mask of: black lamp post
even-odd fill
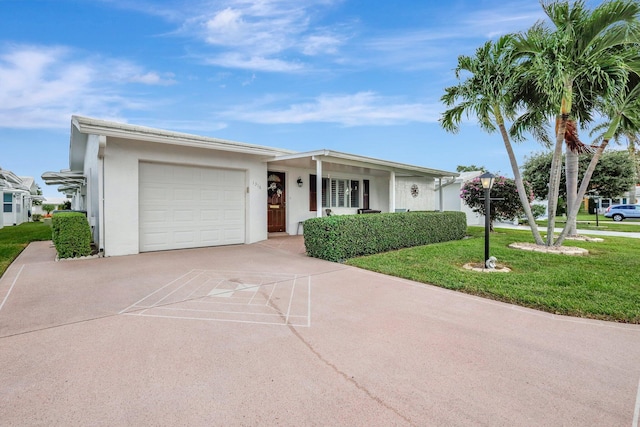
[[[486,172],[479,177],[483,188],[485,192],[485,239],[484,262],[485,268],[489,259],[489,236],[491,224],[490,215],[490,191],[494,183],[495,176],[488,172]]]

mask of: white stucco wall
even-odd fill
[[[269,171],[281,172],[285,173],[286,179],[287,207],[287,220],[286,231],[290,234],[296,234],[298,230],[298,223],[307,219],[316,217],[318,212],[309,210],[310,175],[315,175],[316,170],[296,168],[274,165],[269,167]],[[435,210],[434,179],[419,177],[396,177],[396,208],[400,209],[419,210]],[[389,178],[385,177],[352,173],[339,173],[332,172],[323,174],[323,178],[360,180],[360,201],[359,208],[363,207],[363,180],[369,180],[370,208],[384,212],[389,212]],[[333,215],[343,215],[356,214],[358,208],[343,208],[331,207]],[[419,186],[419,195],[414,198],[411,194],[411,187],[414,183]],[[299,176],[303,182],[303,187],[298,187],[297,182]],[[326,216],[323,210],[327,207],[322,207],[322,216]]]
[[[267,239],[267,217],[266,213],[267,195],[267,164],[256,157],[244,154],[229,153],[198,148],[172,146],[159,143],[142,142],[108,137],[104,157],[104,224],[105,256],[133,254],[139,253],[138,174],[140,161],[244,170],[246,174],[246,215],[245,243],[252,243]]]
[[[396,177],[396,198],[395,209],[404,209],[412,211],[416,211],[435,210],[434,180],[426,177]],[[418,187],[418,193],[415,198],[411,193],[411,189],[414,184]]]
[[[443,206],[445,211],[459,211],[464,212],[467,218],[467,225],[484,225],[484,216],[474,212],[468,207],[460,197],[460,192],[462,187],[462,183],[458,181],[443,188]]]
[[[296,234],[298,230],[298,222],[317,217],[317,211],[310,211],[310,175],[316,175],[316,169],[295,168],[279,165],[270,165],[267,170],[285,173],[286,179],[287,209],[286,232],[290,234]],[[364,174],[342,172],[338,173],[332,171],[323,173],[323,178],[356,180],[360,182],[359,207],[348,208],[332,207],[332,215],[345,215],[356,214],[358,209],[363,207],[363,180],[369,180],[370,190],[369,195],[370,199],[369,208],[389,212],[389,186],[388,177],[382,177]],[[299,176],[303,182],[303,187],[298,187],[297,182]],[[326,215],[324,211],[328,207],[321,207],[322,216]],[[421,185],[429,186],[428,181],[423,181]],[[426,196],[420,201],[428,200],[430,196]],[[302,226],[299,231],[302,233]]]
[[[310,211],[310,180],[309,175],[316,172],[306,169],[269,167],[270,171],[284,172],[286,179],[287,210],[286,213],[286,232],[293,235],[297,233],[298,222],[311,218],[316,217],[316,211]],[[298,186],[297,180],[299,176],[303,182],[302,188]],[[300,234],[304,230],[300,227]]]
[[[87,218],[92,231],[93,240],[96,244],[100,241],[99,226],[99,165],[98,153],[99,147],[99,137],[96,135],[88,135],[84,164],[84,174],[86,178],[86,187],[81,189],[77,197],[77,209],[87,211]]]
[[[3,226],[19,225],[20,224],[28,221],[28,211],[31,207],[31,200],[30,195],[20,192],[4,191],[5,194],[11,194],[12,198],[12,212],[4,212],[4,195],[2,197],[2,218]]]

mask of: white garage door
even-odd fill
[[[245,243],[245,171],[149,163],[141,162],[139,170],[139,239],[141,252],[148,251],[200,247]]]

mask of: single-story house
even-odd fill
[[[2,199],[2,215],[0,215],[0,229],[4,226],[18,225],[29,220],[32,207],[32,201],[41,198],[38,195],[38,187],[33,177],[20,177],[11,171],[0,168],[0,195]]]
[[[377,159],[325,149],[306,152],[299,152],[83,117],[72,116],[69,169],[58,172],[46,172],[41,176],[47,184],[59,185],[59,190],[72,197],[72,209],[86,211],[95,242],[106,257],[150,251],[258,242],[267,239],[269,233],[279,232],[295,234],[301,231],[304,220],[325,215],[436,209],[436,198],[443,196],[435,191],[435,183],[458,175],[457,173]]]

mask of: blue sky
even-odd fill
[[[0,167],[37,178],[46,196],[60,196],[55,189],[41,183],[41,173],[68,168],[70,115],[75,114],[301,151],[325,148],[451,171],[458,165],[478,164],[511,177],[512,173],[499,134],[485,135],[471,119],[455,136],[442,131],[437,121],[444,108],[439,100],[445,88],[456,83],[453,72],[459,54],[470,54],[485,41],[507,32],[525,30],[544,16],[537,0],[374,1],[370,0],[40,0],[0,0]],[[516,147],[521,164],[526,154],[542,150],[533,140]]]

